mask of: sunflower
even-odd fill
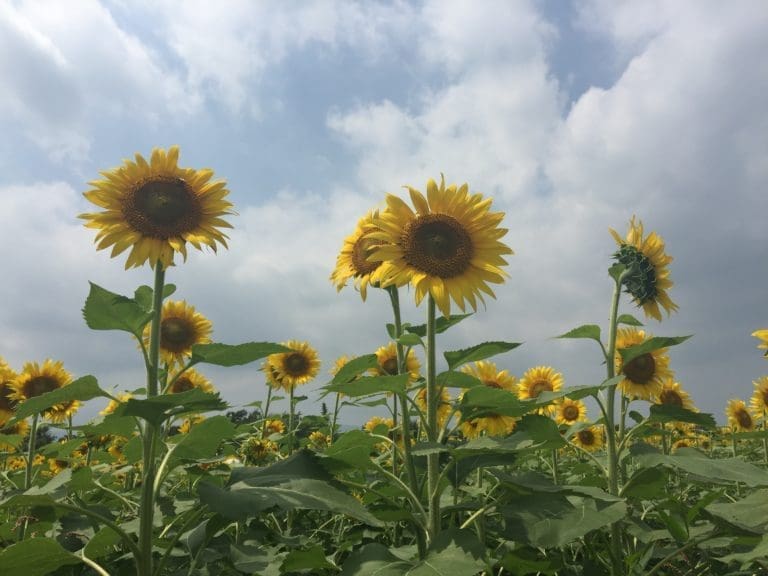
[[[309,444],[317,449],[325,448],[330,444],[331,440],[330,436],[320,431],[313,431],[308,437]]]
[[[505,213],[489,211],[492,201],[479,194],[469,194],[468,184],[446,186],[442,176],[439,187],[431,178],[427,183],[426,199],[417,189],[408,187],[415,212],[401,199],[389,193],[386,198],[387,207],[375,220],[376,229],[368,233],[372,239],[383,241],[382,246],[373,247],[369,261],[383,261],[371,275],[371,282],[378,282],[383,286],[413,284],[417,306],[428,292],[444,316],[450,316],[451,299],[463,312],[466,302],[476,311],[478,298],[484,302],[482,293],[495,297],[488,283],[503,283],[506,274],[500,267],[508,264],[502,255],[514,252],[499,240],[508,230],[498,227]]]
[[[674,376],[669,367],[669,359],[666,348],[657,349],[634,358],[624,365],[619,350],[641,344],[650,338],[644,331],[633,327],[619,329],[617,333],[615,361],[615,373],[624,375],[618,386],[625,396],[649,401],[661,394],[664,381]]]
[[[345,239],[334,270],[331,275],[330,280],[336,285],[337,291],[341,291],[350,278],[354,278],[355,286],[359,291],[364,302],[367,296],[367,288],[371,281],[371,275],[381,265],[381,261],[367,260],[373,248],[384,244],[383,240],[371,238],[370,233],[376,230],[375,220],[378,216],[378,211],[369,213],[360,219],[354,232]]]
[[[674,284],[669,278],[668,264],[674,259],[665,253],[665,242],[659,235],[653,232],[644,238],[643,224],[633,216],[630,221],[626,239],[622,239],[615,230],[609,229],[620,249],[612,256],[631,271],[622,283],[638,305],[642,307],[646,316],[662,321],[659,305],[669,314],[679,308],[668,296],[667,291]]]
[[[103,410],[99,412],[100,415],[104,415],[112,414],[119,405],[126,402],[134,396],[130,393],[126,392],[122,392],[117,394],[117,398],[109,401],[107,405]]]
[[[21,420],[11,425],[3,426],[0,423],[0,452],[7,452],[12,453],[17,451],[17,446],[2,441],[3,436],[10,435],[17,435],[23,438],[26,437],[29,432],[30,426],[26,420]]]
[[[0,427],[6,422],[13,417],[18,402],[11,397],[14,391],[12,387],[12,383],[18,376],[7,364],[0,356]]]
[[[61,423],[67,421],[83,404],[77,400],[68,400],[51,407],[45,412],[46,418],[53,423]]]
[[[543,392],[553,392],[558,391],[562,388],[563,382],[562,374],[555,371],[554,368],[547,366],[537,366],[526,371],[518,383],[518,395],[520,399],[535,399]],[[555,408],[551,405],[540,410],[542,411],[552,413]]]
[[[513,417],[495,414],[490,415],[463,422],[460,427],[463,435],[468,438],[477,438],[484,432],[489,436],[506,436],[514,430],[517,419]],[[506,370],[499,370],[493,362],[485,361],[478,361],[461,367],[461,371],[478,379],[485,386],[515,392],[515,385],[516,379]]]
[[[571,425],[577,422],[587,421],[587,408],[584,402],[580,400],[571,400],[568,397],[554,403],[555,420],[558,424]]]
[[[689,439],[680,439],[675,441],[671,448],[671,451],[674,452],[682,448],[691,448],[695,447],[695,443]]]
[[[164,302],[161,313],[160,338],[160,357],[168,366],[183,365],[185,361],[192,353],[192,347],[197,344],[211,343],[212,324],[206,317],[197,312],[195,308],[184,301],[169,301]],[[144,345],[148,347],[150,343],[151,322],[145,327],[143,337]]]
[[[752,431],[755,427],[755,422],[752,416],[748,410],[744,401],[740,399],[731,399],[728,402],[725,412],[727,416],[729,425],[736,431]]]
[[[183,372],[179,377],[172,379],[172,383],[168,388],[167,393],[172,394],[179,393],[195,389],[199,389],[207,393],[212,393],[216,391],[208,379],[194,369],[190,369]]]
[[[750,401],[750,408],[753,414],[759,417],[763,416],[768,410],[768,376],[763,376],[753,382],[755,389]]]
[[[240,448],[239,453],[246,464],[253,464],[264,460],[275,454],[278,448],[276,444],[269,440],[262,439],[255,437],[250,437]]]
[[[105,210],[101,212],[80,214],[80,218],[86,220],[85,226],[99,230],[95,240],[99,250],[112,246],[112,258],[131,248],[125,267],[138,267],[148,261],[153,269],[158,262],[165,268],[173,264],[174,255],[178,251],[186,261],[186,242],[200,250],[204,244],[216,251],[218,243],[227,248],[227,236],[219,230],[232,226],[221,217],[233,214],[231,203],[225,199],[229,192],[224,181],[211,181],[214,172],[209,169],[178,168],[179,147],[173,146],[166,151],[155,147],[148,163],[140,154],[135,154],[136,161],[125,160],[122,166],[102,172],[104,179],[90,182],[92,189],[84,193],[85,198]]]
[[[663,381],[661,390],[657,395],[655,400],[657,404],[674,406],[686,409],[692,411],[698,411],[688,393],[682,389],[679,383],[672,378],[668,378]]]
[[[752,333],[752,336],[759,339],[762,342],[756,347],[759,349],[765,349],[766,351],[764,355],[768,359],[768,329],[762,329],[756,331]]]
[[[378,366],[371,369],[371,374],[381,376],[398,375],[397,354],[397,350],[395,342],[390,343],[377,349],[375,353],[377,358],[377,362]],[[413,382],[419,378],[420,364],[414,352],[411,348],[406,355],[406,371],[409,375],[409,381]]]
[[[283,434],[285,431],[285,425],[282,420],[275,419],[271,420],[267,420],[264,424],[264,431],[267,435],[278,434]]]
[[[72,376],[65,370],[61,361],[54,361],[47,358],[41,366],[36,362],[26,362],[22,371],[11,385],[12,391],[10,395],[11,400],[23,401],[64,387],[72,382]],[[43,416],[49,418],[53,415],[66,414],[67,409],[62,403],[43,411]]]
[[[603,428],[600,426],[590,426],[579,431],[571,437],[571,442],[582,449],[591,452],[600,450],[604,445]]]
[[[199,424],[205,420],[205,416],[201,415],[193,415],[188,418],[184,419],[178,429],[178,434],[188,434],[191,430],[193,426]]]
[[[317,351],[306,342],[292,340],[281,344],[292,351],[269,355],[263,367],[267,377],[267,383],[274,388],[281,388],[288,392],[292,391],[297,385],[305,384],[311,380],[318,374],[320,367],[320,361]]]
[[[438,428],[442,428],[453,412],[450,395],[445,388],[441,388],[437,408],[437,422]],[[427,396],[427,390],[425,386],[418,391],[415,400],[416,405],[422,410],[425,415],[427,414],[427,404],[426,400]]]

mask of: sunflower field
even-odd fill
[[[613,288],[607,325],[583,324],[553,337],[583,340],[606,371],[602,382],[565,388],[563,374],[551,366],[533,366],[517,376],[500,367],[519,342],[467,342],[463,349],[443,350],[440,336],[495,299],[492,285],[504,283],[511,249],[505,242],[504,213],[492,211],[492,200],[463,186],[429,180],[424,191],[408,186],[408,199],[388,194],[381,206],[362,217],[344,242],[329,280],[339,291],[351,284],[364,300],[373,290],[385,291],[391,304],[390,343],[366,355],[338,358],[326,377],[312,343],[298,341],[227,344],[211,341],[212,323],[191,304],[173,298],[172,270],[187,259],[187,248],[227,248],[227,217],[234,213],[226,183],[209,170],[178,167],[179,147],[171,147],[103,172],[84,195],[99,211],[79,215],[96,233],[96,247],[126,258],[125,267],[149,267],[152,281],[126,296],[92,283],[82,311],[89,329],[122,331],[136,343],[136,361],[144,364],[147,379],[130,389],[108,392],[93,375],[72,376],[61,361],[28,362],[17,371],[0,358],[0,576],[88,575],[119,576],[209,575],[474,576],[577,575],[768,575],[768,376],[756,377],[750,402],[735,398],[725,407],[726,427],[699,411],[670,368],[669,350],[690,336],[652,335],[627,306],[658,322],[679,309],[671,297],[670,262],[662,237],[632,216],[625,234],[610,229],[616,248],[605,279]],[[232,412],[201,370],[203,364],[224,367],[253,364],[262,372],[268,396],[248,411]],[[298,387],[322,377],[322,415],[300,415]],[[341,426],[340,410],[359,405],[377,414],[358,430]],[[400,298],[407,294],[426,310],[421,322],[402,319]],[[106,405],[96,419],[75,425],[74,414],[91,400]],[[768,350],[768,328],[754,331],[760,349]],[[276,413],[273,402],[287,398],[289,410]]]

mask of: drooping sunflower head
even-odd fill
[[[728,419],[728,423],[734,431],[753,431],[755,427],[755,420],[748,410],[745,402],[740,399],[732,399],[728,401],[725,412]]]
[[[377,349],[375,353],[377,358],[377,367],[371,369],[372,375],[385,376],[398,375],[397,352],[396,344],[393,342],[390,343]],[[420,364],[418,359],[414,351],[411,348],[406,355],[406,370],[409,375],[409,379],[411,382],[415,381],[419,378]]]
[[[555,419],[558,424],[571,425],[577,422],[587,421],[587,408],[585,403],[580,400],[573,400],[568,398],[564,398],[554,404],[555,408]]]
[[[161,313],[160,338],[160,357],[169,367],[183,365],[192,353],[192,347],[197,344],[211,343],[212,323],[192,306],[183,301],[177,301],[167,300],[163,305]],[[149,323],[145,328],[143,336],[145,346],[149,346],[151,326]]]
[[[641,221],[636,222],[634,215],[629,224],[629,229],[624,240],[614,229],[608,229],[620,247],[613,257],[631,272],[625,277],[623,284],[638,306],[642,307],[646,315],[660,321],[662,318],[659,306],[663,307],[668,315],[679,308],[670,300],[667,290],[673,286],[673,282],[669,279],[669,263],[674,259],[665,253],[665,242],[655,231],[644,237],[644,229]]]
[[[561,373],[555,371],[554,368],[547,366],[537,366],[526,371],[518,383],[518,394],[519,398],[524,400],[537,398],[542,392],[555,392],[561,390],[563,383],[563,377]],[[541,410],[550,413],[554,411],[553,405],[551,405]]]
[[[672,378],[667,378],[662,382],[662,387],[656,398],[656,403],[664,405],[669,405],[678,407],[693,411],[697,410],[688,392],[681,388],[680,384]]]
[[[47,358],[41,365],[36,362],[27,362],[15,381],[11,383],[12,391],[10,395],[11,400],[24,401],[66,386],[72,382],[72,376],[65,370],[61,361],[54,361]],[[47,416],[51,410],[45,410],[42,415]]]
[[[377,230],[375,220],[378,216],[378,211],[372,211],[360,219],[354,232],[345,239],[334,270],[329,278],[340,292],[350,278],[354,279],[354,283],[364,302],[367,296],[367,288],[371,281],[371,276],[380,265],[380,261],[369,259],[374,248],[383,244],[383,240],[372,238],[370,233]]]
[[[768,410],[768,376],[762,376],[753,382],[755,389],[750,400],[750,408],[757,417],[762,417]]]
[[[759,349],[765,349],[764,357],[768,358],[768,329],[762,329],[756,331],[752,333],[752,336],[760,340],[762,342],[756,347]]]
[[[619,382],[619,387],[623,394],[630,398],[634,398],[652,401],[654,397],[658,397],[662,391],[664,381],[673,377],[673,373],[669,368],[669,358],[666,348],[657,349],[634,358],[624,365],[619,350],[641,344],[651,337],[644,332],[634,327],[630,327],[617,330],[615,364],[615,374],[623,374],[624,378]]]
[[[190,369],[185,371],[179,376],[171,380],[172,382],[167,391],[168,393],[172,394],[184,392],[194,389],[199,389],[207,393],[212,393],[215,391],[214,387],[208,379],[194,369]]]
[[[80,214],[86,226],[99,230],[95,240],[99,250],[112,247],[112,258],[131,248],[125,267],[138,267],[148,261],[153,268],[159,263],[165,268],[173,264],[174,254],[179,252],[186,261],[186,242],[199,250],[205,245],[216,251],[219,244],[227,248],[227,236],[220,230],[232,226],[221,217],[234,214],[232,205],[226,198],[229,192],[224,181],[212,181],[213,170],[178,167],[179,147],[173,146],[166,150],[155,148],[148,163],[139,153],[135,157],[135,161],[125,160],[122,166],[101,173],[104,178],[90,182],[92,188],[83,194],[87,199],[101,208],[102,212]]]
[[[292,351],[269,355],[263,366],[268,384],[274,388],[281,388],[288,392],[292,391],[296,386],[306,384],[318,374],[320,367],[320,360],[317,351],[306,342],[292,340],[281,344]]]
[[[580,430],[570,439],[572,443],[586,451],[591,452],[598,451],[604,446],[604,438],[602,426],[591,426]]]
[[[378,282],[383,286],[413,284],[417,306],[428,292],[444,316],[450,316],[451,300],[464,312],[467,302],[474,311],[477,307],[477,299],[483,300],[483,293],[495,297],[488,283],[503,283],[506,274],[500,267],[508,264],[502,255],[512,254],[512,250],[499,240],[508,230],[498,227],[505,214],[490,212],[491,199],[484,199],[481,194],[469,194],[468,184],[446,186],[443,176],[439,185],[431,178],[427,183],[427,197],[413,187],[408,187],[415,211],[399,198],[390,194],[386,197],[387,207],[374,222],[378,229],[371,232],[369,237],[382,242],[381,246],[375,246],[369,259],[382,262],[372,274],[371,281]]]
[[[478,379],[484,386],[516,392],[516,378],[509,374],[508,370],[498,370],[495,363],[483,360],[462,366],[461,371]]]
[[[14,392],[12,384],[18,376],[0,356],[0,428],[14,415],[18,401],[11,397]]]

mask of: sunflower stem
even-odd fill
[[[556,486],[560,484],[559,466],[558,457],[558,449],[553,449],[551,453],[552,469],[552,474],[553,482]]]
[[[336,395],[334,408],[330,426],[329,436],[330,438],[329,446],[332,445],[335,437],[335,433],[340,406],[340,402],[341,394],[337,393]]]
[[[140,557],[136,558],[138,576],[151,576],[153,572],[153,560],[152,556],[154,508],[155,502],[156,455],[158,430],[156,425],[148,421],[144,425],[143,446],[143,471],[141,497],[139,535],[139,549],[141,553]],[[152,316],[150,331],[149,361],[147,365],[147,398],[158,396],[158,386],[160,335],[165,274],[165,270],[161,262],[156,262],[155,267]]]
[[[295,408],[294,399],[294,392],[295,386],[291,385],[289,393],[289,399],[290,407],[289,405],[288,438],[288,456],[292,455],[294,448],[294,412]]]
[[[273,390],[271,384],[270,386],[268,382],[268,393],[263,414],[263,420],[261,434],[262,439],[266,436],[270,404],[271,404],[272,394]]]
[[[32,472],[36,446],[36,440],[39,417],[39,414],[35,414],[32,419],[27,450],[27,459],[25,471],[24,490],[28,490],[31,486],[32,482]]]
[[[438,435],[438,403],[440,399],[440,393],[436,381],[436,352],[435,348],[436,324],[436,308],[434,299],[430,293],[428,297],[427,308],[426,337],[426,362],[427,366],[426,383],[427,422],[426,431],[428,443],[437,443]],[[427,491],[429,502],[429,521],[428,525],[430,541],[433,542],[440,531],[440,522],[441,518],[440,507],[439,474],[439,454],[433,451],[427,455]]]

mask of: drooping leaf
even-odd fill
[[[421,338],[421,337],[416,334],[408,332],[404,334],[395,341],[402,345],[407,347],[420,346],[425,347],[424,343]]]
[[[116,416],[133,416],[142,418],[154,424],[158,425],[170,417],[191,412],[202,412],[226,409],[227,405],[220,397],[218,393],[208,393],[196,388],[184,392],[172,394],[166,394],[143,399],[132,398],[121,404],[112,413]]]
[[[353,380],[361,374],[378,367],[378,362],[376,354],[367,354],[350,360],[338,371],[331,382],[331,384],[338,384],[347,383]]]
[[[492,341],[490,342],[485,342],[469,348],[455,351],[448,351],[443,354],[450,369],[453,370],[459,366],[468,362],[483,360],[501,353],[507,352],[520,346],[523,343],[515,343],[499,341]]]
[[[626,348],[618,349],[620,355],[624,364],[625,365],[635,358],[659,349],[677,345],[689,339],[693,336],[691,335],[676,337],[653,337],[640,344]]]
[[[582,325],[556,337],[562,339],[576,339],[583,338],[595,340],[599,343],[601,342],[601,328],[597,325],[590,324],[588,325]]]
[[[137,304],[147,312],[151,312],[153,305],[153,289],[149,286],[143,285],[136,289],[134,295],[134,299]],[[163,299],[165,299],[171,295],[176,291],[176,285],[168,283],[170,284],[164,284],[163,289]]]
[[[9,545],[0,552],[0,573],[4,576],[45,576],[64,566],[78,564],[82,561],[76,556],[66,551],[56,540],[49,538],[31,538]]]
[[[747,567],[751,566],[753,562],[759,560],[764,563],[766,558],[768,558],[768,534],[764,534],[757,542],[755,546],[751,550],[744,552],[735,552],[719,558],[718,560],[727,564],[735,562],[740,563],[742,569],[746,569]]]
[[[464,314],[454,315],[449,318],[441,317],[437,318],[435,322],[435,333],[439,334],[444,332],[449,328],[457,324],[463,320],[473,315],[471,314]],[[410,333],[415,334],[423,338],[426,336],[426,324],[415,326],[405,326],[404,330]]]
[[[479,379],[474,376],[458,371],[449,370],[436,375],[436,382],[439,386],[451,388],[462,388],[464,389],[471,388],[482,385]]]
[[[87,557],[94,560],[108,555],[115,551],[116,547],[121,541],[120,535],[112,529],[108,527],[103,527],[89,540],[85,547],[84,552]]]
[[[482,437],[468,442],[453,449],[453,454],[457,457],[471,456],[480,453],[496,453],[501,454],[511,452],[548,449],[555,449],[565,445],[565,441],[562,437],[555,422],[549,418],[539,415],[527,415],[518,422],[513,433],[505,438]]]
[[[352,430],[343,434],[326,449],[323,455],[328,461],[324,461],[324,465],[334,470],[338,468],[350,468],[362,470],[373,466],[371,459],[371,454],[374,450],[374,446],[382,441],[373,437],[369,434],[361,430]]]
[[[354,398],[389,392],[392,393],[404,393],[408,382],[409,377],[408,373],[394,376],[379,376],[361,377],[350,382],[331,384],[325,387],[325,391],[341,393]]]
[[[74,400],[86,401],[96,397],[108,397],[107,393],[99,387],[96,378],[87,374],[65,386],[26,400],[17,407],[15,412],[14,421],[18,421],[33,415],[38,414],[54,405],[64,402]]]
[[[282,552],[277,552],[276,549],[268,547],[260,547],[244,544],[232,544],[230,547],[230,552],[229,556],[237,570],[245,574],[257,574],[260,576],[277,576],[281,573],[281,565],[288,553]]]
[[[339,570],[336,565],[328,561],[321,546],[315,545],[308,549],[304,550],[294,550],[288,553],[281,566],[281,570],[285,573],[299,571],[309,571],[312,575],[329,569],[334,570]]]
[[[622,489],[621,494],[625,497],[646,500],[650,500],[664,496],[667,486],[668,473],[665,469],[658,467],[651,468],[639,468],[629,479]]]
[[[462,415],[462,421],[468,421],[476,418],[497,415],[516,417],[522,416],[532,409],[531,403],[522,401],[511,391],[485,386],[476,386],[467,390],[464,394],[459,408]]]
[[[631,449],[637,465],[647,467],[662,466],[690,473],[689,481],[720,484],[725,483],[740,482],[752,487],[768,486],[768,472],[738,458],[711,459],[704,454],[693,448],[681,448],[671,455],[643,451],[642,453],[638,453],[634,445]]]
[[[391,553],[387,547],[378,543],[370,543],[354,549],[344,563],[342,569],[341,576],[404,576],[412,565]]]
[[[764,534],[768,529],[768,489],[759,489],[735,502],[713,503],[705,507],[706,512],[739,528],[757,534]]]
[[[289,352],[290,349],[279,344],[266,342],[251,342],[235,345],[231,345],[219,343],[201,344],[192,345],[192,364],[205,363],[220,366],[233,366],[244,365],[277,353]]]
[[[617,323],[632,326],[639,327],[645,325],[638,320],[633,316],[629,314],[620,314],[617,320]]]
[[[440,533],[430,547],[425,558],[413,568],[407,572],[408,576],[474,576],[483,570],[485,563],[483,559],[485,552],[485,545],[478,540],[474,531],[464,529],[452,528]]]
[[[215,416],[202,421],[192,427],[189,433],[183,435],[181,440],[177,445],[174,451],[174,457],[185,459],[204,459],[214,456],[221,442],[235,435],[235,425],[225,416]]]
[[[714,429],[718,426],[712,414],[695,412],[688,410],[678,406],[668,405],[651,404],[649,422],[683,422],[695,424],[704,428]]]
[[[151,319],[151,314],[133,299],[111,292],[93,283],[90,283],[90,291],[83,309],[83,314],[88,327],[95,330],[119,330],[128,332],[139,338],[142,334],[145,326]]]

